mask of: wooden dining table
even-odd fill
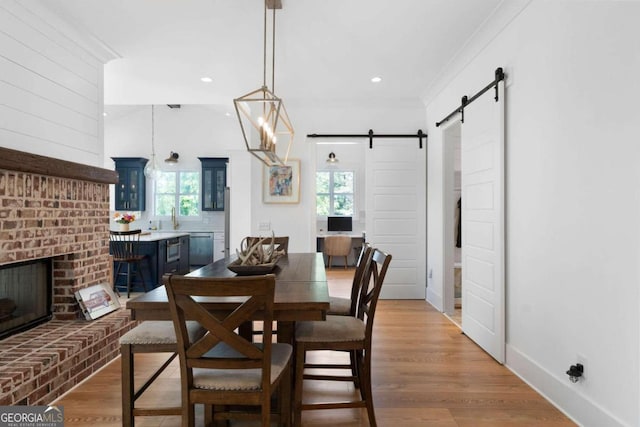
[[[313,320],[325,320],[329,305],[329,295],[323,257],[321,253],[290,253],[279,259],[275,267],[271,272],[276,275],[276,280],[274,300],[274,318],[278,323],[278,341],[292,343],[294,327],[296,321]],[[165,287],[161,286],[153,290],[127,301],[126,308],[130,310],[132,319],[137,320],[171,320]],[[217,261],[189,273],[187,277],[205,277],[216,278],[233,277],[237,275],[226,267],[237,258],[232,256]],[[231,298],[208,298],[202,303],[211,311],[231,311],[238,305],[238,301]]]

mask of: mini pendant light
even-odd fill
[[[158,167],[156,161],[154,139],[154,105],[151,105],[151,143],[152,151],[151,158],[146,164],[144,170],[144,174],[148,179],[155,180],[159,177],[161,171]]]
[[[334,152],[330,152],[326,161],[326,162],[331,164],[338,163],[339,161],[336,156]]]

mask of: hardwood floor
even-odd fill
[[[459,328],[424,301],[412,300],[382,300],[379,305],[374,331],[373,388],[377,421],[380,426],[404,427],[411,426],[574,426],[570,420],[506,368],[497,363],[460,332]],[[121,425],[120,358],[60,399],[54,404],[64,406],[65,426],[117,427]],[[305,411],[303,415],[303,426],[357,427],[369,425],[365,409]],[[140,400],[140,402],[171,405],[180,401],[179,371],[176,359]],[[356,391],[351,383],[305,382],[305,401],[319,401],[341,397],[347,398]],[[353,269],[335,268],[328,271],[331,294],[348,296]],[[161,363],[164,355],[150,354],[137,356],[135,370],[141,379],[147,375],[151,366]],[[180,417],[140,417],[136,419],[136,426],[180,426]],[[311,356],[316,360],[345,356],[318,353]]]

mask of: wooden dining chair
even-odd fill
[[[258,276],[240,276],[228,278],[212,278],[177,276],[165,276],[162,281],[166,286],[170,310],[176,332],[180,365],[183,413],[181,425],[192,427],[194,423],[194,406],[198,403],[205,404],[205,422],[207,426],[216,420],[243,419],[258,419],[264,427],[269,426],[273,417],[280,425],[289,426],[291,411],[291,380],[290,374],[292,345],[271,342],[275,276],[270,274]],[[255,344],[238,334],[237,329],[240,325],[257,317],[261,319],[265,339],[263,343]],[[229,298],[238,302],[237,308],[231,312],[210,312],[199,302],[204,298],[218,297]],[[190,339],[187,328],[187,319],[195,320],[208,331],[205,336],[194,341]],[[271,396],[278,389],[279,414],[271,415]],[[237,407],[259,407],[260,411],[237,411]]]
[[[139,238],[141,234],[141,229],[136,230],[124,231],[110,231],[110,248],[113,255],[113,261],[116,265],[113,279],[114,281],[114,291],[119,294],[117,287],[117,278],[122,275],[126,276],[127,298],[130,297],[131,288],[134,275],[139,277],[142,283],[144,291],[147,292],[146,283],[142,268],[142,262],[149,259],[146,256],[139,253]],[[126,264],[126,272],[121,273],[121,267]]]
[[[333,409],[359,407],[366,407],[370,425],[376,427],[376,423],[371,383],[372,334],[375,312],[382,285],[392,256],[374,248],[371,257],[368,261],[364,275],[364,280],[358,300],[356,317],[329,315],[325,321],[306,321],[297,323],[294,346],[295,360],[294,409],[294,426],[301,426],[301,415],[303,410],[320,409]],[[303,384],[305,380],[351,381],[360,383],[360,399],[349,402],[303,404]],[[319,366],[305,363],[306,351],[325,350],[354,351],[356,356],[358,378],[354,378],[353,371],[350,375],[312,374],[305,374],[305,369]],[[327,368],[338,368],[333,365],[321,365]],[[350,369],[347,364],[344,369]]]
[[[349,298],[329,296],[330,306],[327,315],[356,316],[357,305],[364,278],[364,274],[370,259],[373,253],[373,248],[369,243],[365,242],[362,248],[357,261],[356,268],[352,282],[351,290]],[[351,369],[355,387],[359,388],[359,384],[357,370],[358,366],[356,361],[357,355],[356,351],[350,350],[350,365],[332,365],[332,368],[349,368]],[[321,368],[322,366],[316,365],[315,367]]]
[[[371,254],[372,247],[367,241],[363,245],[356,264],[356,268],[352,282],[351,290],[349,298],[329,296],[330,306],[328,313],[330,315],[345,315],[356,316],[356,311],[358,298],[367,261]]]
[[[332,260],[334,256],[344,257],[344,268],[348,268],[348,255],[350,254],[352,241],[351,237],[346,235],[333,235],[324,237],[324,253],[328,258],[328,262],[327,267],[332,268]]]

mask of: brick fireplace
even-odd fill
[[[11,336],[0,342],[0,405],[49,403],[118,355],[118,338],[131,327],[128,315],[123,309],[92,322],[82,320],[73,292],[100,283],[110,283],[111,265],[108,246],[109,220],[109,184],[117,182],[117,172],[8,149],[0,148],[0,265],[4,266],[29,260],[51,258],[53,267],[53,293],[52,308],[53,320],[28,331]]]

